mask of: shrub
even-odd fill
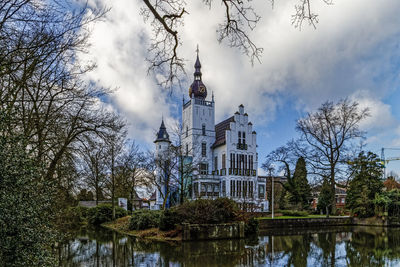
[[[129,225],[129,229],[132,230],[142,230],[155,227],[158,227],[160,223],[161,211],[151,210],[137,210],[139,211],[134,211],[131,218],[130,217]]]
[[[65,212],[62,217],[63,217],[63,223],[72,226],[78,226],[85,223],[87,221],[88,217],[88,212],[89,208],[80,206],[76,206],[74,207],[70,207],[65,210]]]
[[[309,215],[308,212],[304,211],[292,210],[279,210],[276,212],[281,213],[282,213],[283,216],[296,216],[305,217]]]
[[[245,229],[244,227],[245,235],[246,236],[248,236],[257,234],[259,225],[259,221],[253,217],[254,218],[249,219],[245,224]]]
[[[174,229],[176,224],[177,224],[182,221],[181,220],[180,216],[178,214],[175,209],[167,209],[162,213],[160,217],[160,221],[159,226],[160,230],[166,231]]]
[[[239,210],[236,203],[232,200],[227,198],[219,198],[215,200],[209,200],[201,199],[185,203],[175,208],[179,218],[181,222],[206,224],[230,222],[236,220]]]
[[[88,210],[88,222],[91,224],[98,225],[112,220],[112,205],[108,204],[101,204],[97,206]],[[126,211],[122,208],[118,206],[115,206],[115,218],[119,218],[123,217],[127,215],[127,211]]]

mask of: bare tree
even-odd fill
[[[43,168],[43,175],[48,179],[60,179],[56,173],[56,168],[68,153],[73,154],[81,140],[87,138],[95,138],[122,127],[123,123],[114,113],[102,108],[100,99],[106,95],[109,91],[103,88],[98,88],[86,82],[81,78],[84,73],[93,69],[94,65],[78,62],[77,53],[84,52],[87,46],[88,28],[91,22],[100,18],[106,10],[94,11],[93,15],[88,15],[86,6],[79,10],[70,10],[57,1],[48,1],[10,0],[0,4],[0,108],[4,113],[13,118],[2,134],[22,134],[28,141],[28,149],[32,155]]]
[[[357,102],[351,102],[345,99],[335,104],[332,102],[325,102],[315,113],[308,113],[305,117],[298,120],[296,130],[301,134],[301,138],[293,143],[297,153],[301,155],[307,160],[308,166],[311,166],[315,173],[323,177],[328,177],[332,193],[333,192],[331,201],[334,212],[335,210],[335,199],[334,194],[337,183],[337,176],[341,166],[346,165],[349,157],[348,152],[351,151],[351,145],[356,140],[364,137],[364,132],[359,129],[359,123],[370,114],[368,109],[360,109]]]
[[[139,187],[148,191],[152,188],[150,181],[148,181],[148,175],[146,175],[146,163],[145,165],[146,159],[144,153],[140,151],[138,146],[134,141],[130,141],[132,142],[125,148],[123,152],[118,166],[117,167],[118,189],[118,194],[123,195],[127,195],[132,203],[132,211],[134,210],[133,203]]]
[[[119,132],[114,132],[107,136],[104,140],[105,147],[107,155],[107,166],[108,170],[107,177],[107,187],[111,198],[113,214],[112,212],[112,219],[115,220],[115,206],[116,190],[118,185],[116,177],[117,173],[117,169],[122,157],[123,148],[125,141],[126,132],[122,128]]]
[[[162,207],[163,211],[166,207],[168,198],[169,198],[173,189],[176,184],[174,182],[174,174],[179,163],[171,148],[160,155],[152,152],[149,152],[147,156],[146,173],[146,177],[148,180],[156,189],[160,194],[160,195],[163,200]]]
[[[151,39],[151,43],[148,50],[148,60],[150,64],[149,70],[158,74],[164,74],[164,79],[160,83],[168,88],[175,83],[180,81],[180,75],[185,74],[184,65],[184,60],[180,55],[178,49],[182,45],[181,38],[181,29],[184,25],[184,18],[190,15],[188,11],[184,0],[143,0],[144,5],[140,11],[146,22],[150,20],[153,32]],[[252,64],[255,60],[260,61],[261,56],[263,49],[254,43],[250,36],[250,32],[254,30],[261,17],[256,11],[251,0],[244,1],[236,0],[222,0],[220,1],[225,11],[222,20],[217,29],[217,40],[220,42],[225,42],[231,47],[236,48],[249,57]],[[318,15],[313,12],[311,6],[311,0],[299,0],[299,4],[295,5],[295,13],[292,17],[292,23],[295,27],[300,29],[304,21],[306,21],[315,28],[318,21]],[[211,9],[214,0],[203,0],[203,3]],[[332,4],[332,0],[320,0],[328,4]],[[272,6],[275,0],[271,0]]]
[[[106,182],[106,168],[107,164],[106,159],[106,153],[104,145],[102,142],[93,142],[92,140],[88,140],[84,143],[83,143],[79,151],[80,159],[77,163],[80,169],[80,174],[85,187],[89,189],[94,191],[96,203],[98,206],[98,201],[103,198],[103,192],[105,188]]]

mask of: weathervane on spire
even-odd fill
[[[199,51],[199,45],[197,43],[197,48],[196,51],[198,57]]]

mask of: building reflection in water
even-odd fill
[[[181,244],[141,241],[102,229],[86,230],[75,233],[71,239],[67,240],[58,248],[59,266],[202,266],[324,266],[400,266],[400,230],[393,228],[349,227],[341,228],[306,229],[293,231],[276,231],[260,233],[258,237],[242,240],[227,240],[200,242],[185,242]]]

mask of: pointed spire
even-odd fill
[[[189,97],[192,98],[194,97],[197,98],[205,99],[207,95],[207,91],[205,86],[202,81],[201,64],[199,58],[199,47],[197,44],[196,55],[197,53],[196,61],[194,65],[195,69],[194,76],[194,80],[192,84],[189,89]]]
[[[202,74],[200,68],[201,70],[201,64],[199,58],[199,46],[197,45],[196,53],[197,55],[196,61],[194,66],[195,68],[195,72],[194,74],[195,80],[201,80],[201,76]]]
[[[157,139],[153,142],[156,143],[162,141],[170,142],[169,138],[169,134],[168,134],[165,126],[164,124],[163,117],[162,115],[162,120],[160,128],[157,134]]]

